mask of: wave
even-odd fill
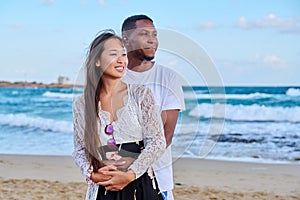
[[[51,98],[55,98],[68,99],[72,99],[74,98],[74,94],[72,93],[66,93],[50,92],[48,91],[44,93],[43,94],[42,96]]]
[[[273,98],[280,99],[286,97],[292,98],[295,97],[299,97],[300,95],[300,89],[298,88],[282,88],[279,90],[271,90],[271,88],[268,92],[267,90],[261,91],[257,91],[249,92],[248,94],[247,90],[243,91],[229,91],[225,94],[219,93],[207,93],[210,91],[206,90],[202,90],[186,91],[184,93],[186,99],[225,99],[223,98],[230,99],[242,99],[240,100],[254,99]],[[245,92],[246,93],[241,93],[241,92]],[[234,92],[239,92],[237,93]]]
[[[200,117],[208,119],[213,118],[225,118],[226,120],[239,121],[268,121],[285,122],[300,123],[300,106],[294,107],[269,107],[261,105],[253,104],[255,105],[236,105],[214,104],[210,104],[204,103],[197,106],[189,112],[189,115],[195,117]],[[224,110],[225,108],[225,117],[222,114]],[[215,112],[213,114],[213,108]]]
[[[300,96],[300,89],[293,88],[289,88],[286,93],[287,96],[293,96],[291,97]]]
[[[272,97],[274,95],[269,94],[256,92],[257,93],[243,94],[226,94],[226,98],[231,99],[253,99],[268,98]]]
[[[17,127],[21,127],[36,128],[41,130],[53,132],[70,133],[73,131],[73,123],[71,122],[54,120],[40,117],[32,117],[28,116],[25,114],[0,114],[0,124],[3,125],[7,125]]]
[[[253,99],[270,98],[274,96],[275,95],[265,93],[261,93],[257,92],[256,93],[244,94],[195,94],[191,93],[185,94],[185,98],[188,99]]]

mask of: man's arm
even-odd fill
[[[166,140],[167,147],[172,143],[172,139],[174,134],[175,129],[178,117],[179,109],[175,109],[173,110],[166,110],[162,111],[161,116],[163,121],[164,127],[164,132]]]

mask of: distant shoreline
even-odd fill
[[[69,88],[76,87],[81,88],[84,86],[80,85],[69,84],[49,83],[45,83],[33,81],[34,82],[20,81],[13,82],[7,81],[0,81],[0,88]],[[293,87],[297,88],[300,87],[299,85],[283,85],[271,86],[265,85],[267,86],[261,85],[254,86],[244,85],[237,86],[233,85],[228,85],[224,86],[209,86],[210,87],[254,87],[285,87],[290,88],[288,87]],[[205,85],[183,85],[183,88],[198,87],[209,87]]]
[[[0,88],[71,88],[75,86],[72,84],[68,84],[52,83],[48,83],[50,84],[43,83],[22,81],[14,82],[4,81],[0,81]]]

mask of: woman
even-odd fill
[[[83,174],[86,174],[89,184],[86,199],[112,200],[128,200],[132,199],[141,200],[148,200],[162,199],[151,166],[156,159],[164,152],[166,146],[160,114],[156,111],[153,97],[150,90],[140,85],[126,84],[119,79],[124,75],[128,61],[125,48],[124,47],[121,38],[115,35],[113,31],[105,31],[96,38],[90,46],[86,61],[86,79],[84,95],[75,100],[73,109],[74,119],[74,145],[75,147],[73,155],[77,165],[82,166],[82,163],[87,163],[87,158],[89,165],[85,169],[81,169]],[[117,162],[122,163],[127,162],[128,167],[118,168]],[[101,176],[96,177],[92,176],[95,171],[100,172]]]

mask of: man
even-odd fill
[[[156,105],[159,107],[164,124],[164,130],[167,146],[168,146],[165,153],[153,166],[160,190],[163,194],[165,199],[170,200],[174,199],[172,193],[173,185],[172,158],[170,144],[171,144],[178,116],[178,112],[185,109],[182,87],[176,73],[171,70],[152,61],[154,58],[158,46],[157,33],[152,20],[148,17],[144,15],[135,15],[126,19],[122,26],[122,35],[128,54],[128,69],[122,80],[128,83],[143,84],[147,86],[151,89],[154,96]],[[73,156],[83,175],[91,186],[90,191],[95,189],[98,187],[94,187],[93,183],[98,183],[105,179],[109,180],[110,178],[99,172],[90,171],[90,164],[86,154],[84,151],[84,143],[82,140],[81,143],[77,144],[73,152]],[[114,162],[114,161],[107,163],[108,164],[114,165],[121,169],[127,169],[129,165],[133,162],[133,158],[127,157]]]
[[[178,75],[170,69],[160,65],[153,61],[158,47],[157,31],[153,23],[152,19],[145,15],[135,15],[130,17],[129,17],[123,22],[122,29],[122,36],[127,50],[128,58],[128,69],[125,75],[122,79],[125,82],[130,83],[143,84],[150,88],[154,96],[156,105],[160,108],[161,114],[164,124],[164,130],[167,144],[167,148],[164,154],[153,166],[160,190],[163,192],[165,199],[170,200],[174,199],[172,194],[173,184],[172,157],[170,144],[171,144],[179,112],[185,109],[182,87],[180,83]]]

